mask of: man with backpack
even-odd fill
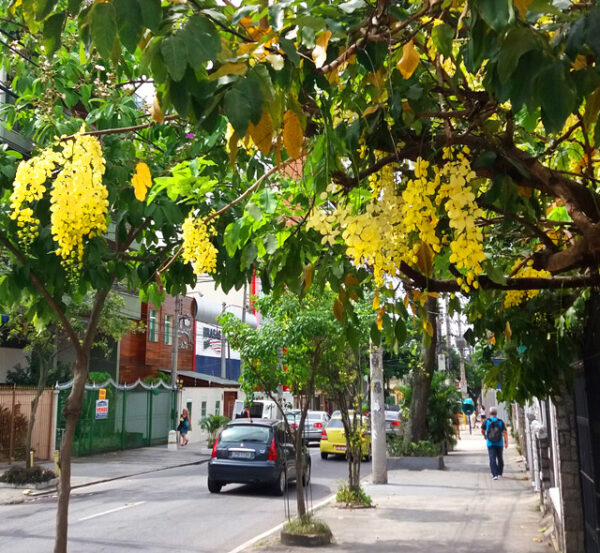
[[[506,426],[503,420],[497,417],[497,408],[492,406],[489,410],[489,416],[481,428],[482,433],[486,440],[489,456],[490,469],[494,480],[502,477],[504,465],[503,460],[503,447],[508,448],[508,438]]]

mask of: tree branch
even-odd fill
[[[564,289],[588,287],[600,285],[600,273],[591,275],[544,278],[507,278],[504,285],[493,281],[483,274],[478,279],[480,289],[495,290],[523,290]],[[460,292],[461,288],[455,280],[442,280],[429,278],[407,264],[403,262],[400,270],[412,281],[408,284],[414,288],[436,292]]]

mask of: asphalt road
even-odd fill
[[[227,553],[248,540],[268,530],[285,520],[288,508],[295,514],[295,486],[291,484],[289,494],[283,497],[276,497],[255,486],[228,485],[218,494],[210,494],[206,488],[207,464],[175,468],[91,486],[72,491],[70,508],[69,553],[129,553],[138,551],[146,553],[183,552]],[[54,540],[56,497],[45,497],[30,503],[0,506],[0,553],[44,553],[52,551]],[[316,504],[336,491],[339,484],[347,478],[347,464],[343,458],[322,460],[318,448],[311,447],[312,469],[311,485],[308,491],[308,503]],[[362,463],[361,476],[370,474],[370,463]]]

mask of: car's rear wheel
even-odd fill
[[[223,485],[223,483],[210,478],[208,480],[208,488],[210,493],[218,493],[220,492]]]
[[[286,489],[286,474],[285,469],[282,469],[277,480],[273,483],[272,488],[274,494],[280,496],[284,494]]]
[[[325,460],[328,458],[328,453],[326,452],[321,452],[321,454],[320,454],[322,459]]]
[[[303,485],[306,486],[310,483],[311,471],[311,465],[309,462],[305,467],[304,473],[302,479]]]

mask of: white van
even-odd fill
[[[259,418],[275,420],[282,420],[283,416],[279,408],[275,402],[271,400],[259,399],[261,400],[246,401],[237,399],[234,403],[232,419],[242,418],[244,407],[248,407],[251,418]]]

